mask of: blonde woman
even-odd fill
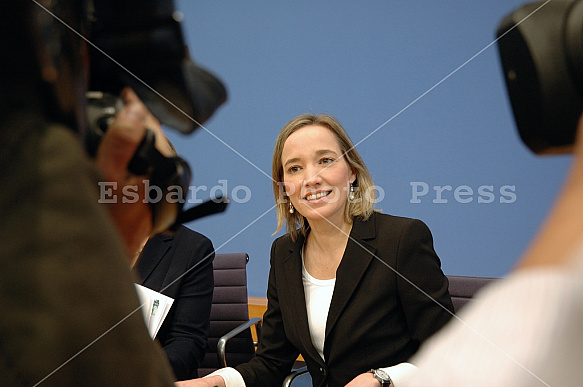
[[[432,235],[426,225],[418,220],[382,214],[373,209],[375,198],[373,181],[367,168],[342,126],[332,116],[306,114],[293,119],[281,131],[276,143],[272,165],[273,187],[277,208],[278,230],[286,224],[287,234],[275,240],[271,250],[271,266],[267,291],[268,307],[264,317],[260,346],[254,359],[233,369],[222,369],[206,378],[179,385],[186,386],[280,386],[300,353],[305,360],[315,386],[343,386],[352,381],[360,386],[389,386],[391,373],[407,371],[411,365],[405,363],[417,350],[422,342],[443,326],[453,313],[447,280],[440,268],[440,261],[433,247]]]

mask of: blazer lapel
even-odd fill
[[[155,236],[150,240],[145,245],[141,255],[151,257],[146,260],[139,258],[136,264],[136,268],[142,285],[146,282],[156,267],[170,248],[172,240],[172,236],[162,235],[161,234]]]
[[[364,240],[375,239],[374,213],[369,220],[364,222],[359,218],[355,218],[349,240],[341,262],[336,273],[336,284],[330,305],[326,326],[326,338],[332,329],[345,308],[361,279],[376,253],[376,248]]]
[[[303,246],[305,238],[300,235],[297,240],[290,245],[289,251],[290,253],[284,262],[284,267],[286,274],[285,280],[287,287],[287,291],[290,296],[292,310],[294,314],[299,336],[308,356],[323,364],[322,359],[312,343],[309,329],[302,275],[302,267],[301,250]]]

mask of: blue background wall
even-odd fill
[[[189,160],[194,170],[194,184],[199,190],[191,200],[210,198],[212,190],[227,193],[233,200],[226,212],[187,224],[210,237],[219,253],[245,251],[251,256],[248,267],[250,296],[265,296],[271,244],[276,223],[270,176],[272,150],[277,133],[290,118],[305,112],[328,113],[337,117],[351,136],[385,196],[376,207],[392,214],[424,219],[432,231],[445,274],[503,276],[508,272],[528,244],[548,210],[568,169],[569,156],[537,158],[523,145],[517,134],[502,78],[494,32],[502,17],[522,3],[514,0],[382,1],[302,1],[286,2],[196,1],[180,0],[175,6],[184,13],[184,31],[193,59],[219,76],[228,88],[229,100],[201,129],[188,136],[167,130],[179,153]],[[426,185],[428,193],[415,199],[413,189]],[[437,198],[434,186],[452,186]],[[455,188],[459,188],[473,194],[454,196]]]

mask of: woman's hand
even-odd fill
[[[225,387],[225,384],[223,378],[219,376],[212,376],[208,377],[195,379],[176,382],[175,385],[177,387]]]

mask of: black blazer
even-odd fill
[[[431,232],[422,221],[376,213],[366,222],[359,218],[355,219],[347,246],[336,274],[336,282],[327,319],[324,349],[325,361],[321,359],[310,338],[302,279],[302,265],[300,253],[305,239],[301,236],[293,243],[288,235],[275,239],[271,252],[271,266],[267,293],[268,307],[265,314],[257,356],[250,362],[236,367],[243,377],[247,386],[279,386],[289,372],[299,352],[304,357],[315,386],[343,386],[358,375],[374,368],[391,366],[406,361],[416,352],[422,342],[443,326],[452,317],[453,307],[448,291],[448,282],[440,267],[440,261],[434,250]]]
[[[213,269],[214,249],[210,240],[203,235],[181,225],[173,235],[159,234],[149,239],[142,251],[134,269],[144,286],[174,298],[174,302],[156,337],[163,347],[178,381],[198,377],[197,371],[206,351],[214,284]]]

